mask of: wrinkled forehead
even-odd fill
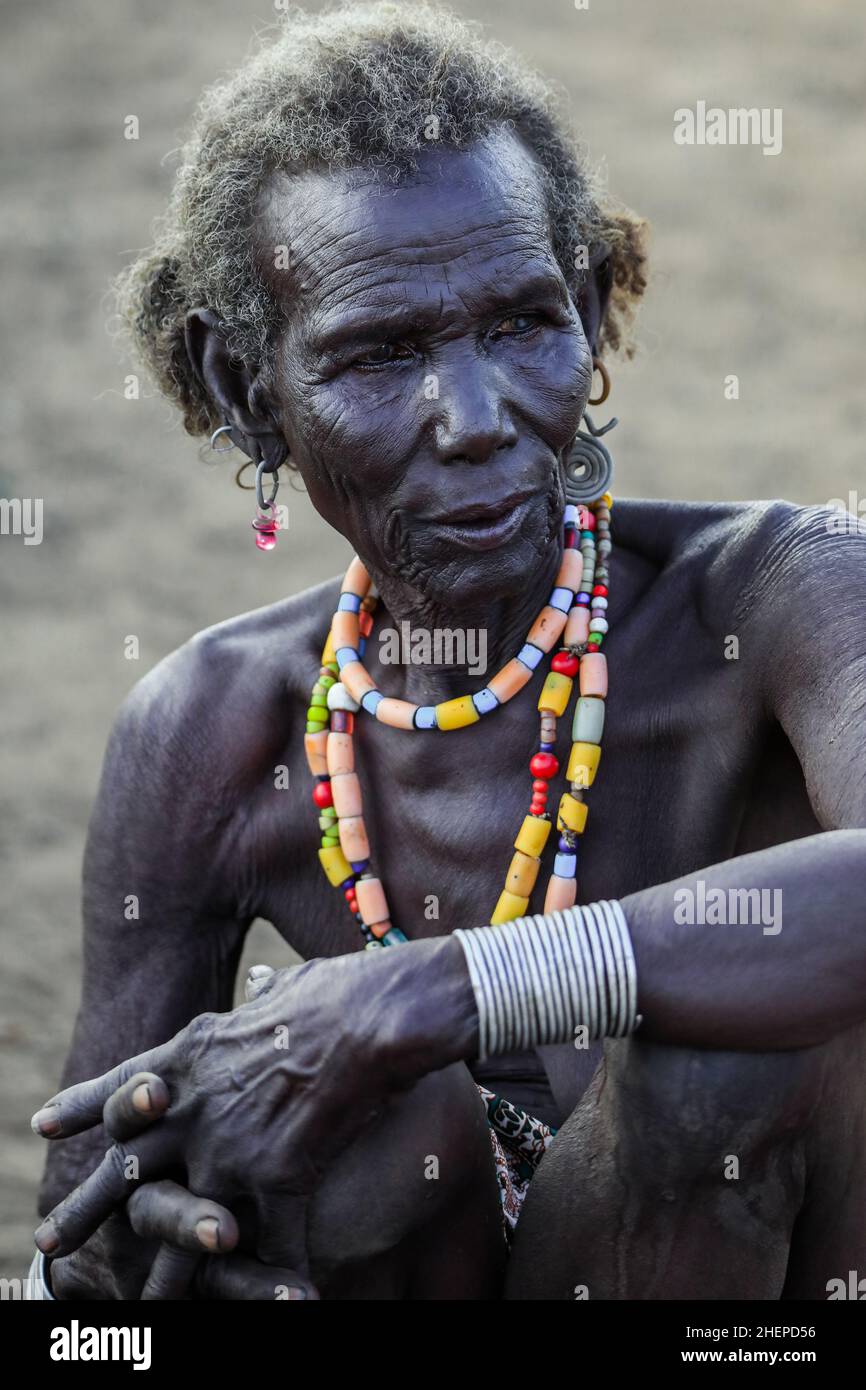
[[[333,301],[371,297],[388,287],[453,284],[478,287],[524,268],[531,259],[556,271],[541,173],[533,157],[518,138],[507,132],[496,132],[461,151],[435,146],[421,152],[416,169],[396,183],[380,172],[362,169],[275,174],[262,196],[255,230],[258,265],[289,318],[333,306]]]

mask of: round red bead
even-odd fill
[[[530,814],[537,815],[543,814],[546,809],[546,801],[533,799],[530,805]]]
[[[582,506],[579,508],[578,525],[581,530],[594,530],[596,526],[596,519],[594,515],[588,508]]]
[[[535,779],[532,784],[533,791],[536,795],[541,794],[547,796],[548,788],[547,782],[541,779]]]
[[[592,643],[587,645],[586,651],[589,653],[596,652],[599,650],[599,645]]]
[[[552,753],[538,752],[530,760],[529,769],[534,778],[549,780],[555,776],[559,770],[559,763],[557,759]]]
[[[325,808],[330,807],[333,803],[333,799],[331,787],[329,781],[324,781],[316,784],[313,790],[312,795],[315,804],[320,808]]]
[[[573,677],[578,673],[579,665],[578,659],[567,652],[559,652],[552,657],[551,665],[551,669],[569,677]]]
[[[606,597],[608,594],[608,589],[606,585],[598,584],[593,587],[592,592],[593,596],[601,596]]]

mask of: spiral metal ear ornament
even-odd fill
[[[589,434],[579,430],[565,465],[565,489],[567,502],[577,505],[596,501],[609,490],[613,476],[613,463],[610,453],[599,439],[619,422],[615,416],[602,428],[596,429],[589,415],[585,413],[584,420]]]

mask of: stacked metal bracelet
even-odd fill
[[[453,932],[465,954],[479,1018],[479,1058],[545,1044],[573,1041],[578,1028],[586,1028],[586,1040],[627,1035],[638,1026],[636,969],[629,931],[620,902],[613,900],[518,919],[495,926]]]

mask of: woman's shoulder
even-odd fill
[[[192,751],[218,747],[226,753],[233,747],[241,754],[248,736],[260,741],[270,726],[283,737],[290,720],[298,718],[298,703],[315,679],[330,619],[337,602],[341,581],[337,577],[267,606],[238,615],[201,630],[155,665],[130,691],[118,715],[114,732],[159,757],[161,750],[172,750],[171,759],[184,763]]]

